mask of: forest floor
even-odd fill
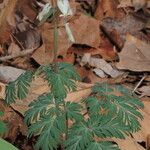
[[[145,106],[143,110],[140,110],[144,118],[141,122],[141,130],[124,140],[115,139],[122,150],[146,150],[150,149],[150,96],[150,0],[71,0],[69,1],[72,11],[72,15],[67,17],[67,21],[72,33],[73,37],[72,41],[69,41],[66,31],[63,18],[59,16],[58,25],[58,52],[56,62],[66,62],[72,64],[80,75],[82,82],[78,86],[79,91],[75,93],[73,92],[67,95],[74,101],[90,95],[92,85],[97,82],[101,83],[106,82],[112,84],[117,84],[122,85],[128,88],[139,97]],[[21,74],[28,70],[35,70],[40,66],[54,61],[54,55],[53,51],[54,47],[54,38],[53,34],[54,28],[53,18],[50,16],[45,18],[45,15],[40,21],[39,19],[42,14],[43,10],[48,2],[48,0],[0,0],[0,86],[0,110],[4,112],[4,116],[0,118],[7,124],[9,129],[7,133],[1,136],[5,139],[10,142],[21,150],[34,150],[33,147],[37,137],[27,139],[26,134],[27,128],[23,121],[25,112],[28,108],[28,104],[33,100],[33,98],[45,92],[47,88],[39,78],[34,84],[27,99],[8,106],[4,105],[5,95],[5,89],[8,83],[15,80]]]

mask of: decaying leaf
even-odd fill
[[[14,18],[13,13],[14,15],[14,10],[16,6],[18,0],[9,0],[5,6],[0,12],[0,43],[6,42],[9,38],[10,37],[11,29],[11,24],[12,26],[11,22],[9,25],[10,17],[11,19]]]
[[[150,50],[150,45],[141,40],[136,38],[133,36],[128,34],[126,37],[126,41],[124,46],[121,52],[119,53],[118,53],[120,61],[117,64],[117,68],[120,69],[125,69],[135,71],[140,71],[138,72],[145,71],[150,71],[150,53],[149,48]]]
[[[85,67],[80,66],[76,66],[76,69],[78,73],[79,73],[81,77],[83,82],[88,83],[93,83],[91,84],[98,83],[107,82],[108,80],[108,78],[101,78],[93,72],[95,71],[91,69],[90,70],[85,68]]]
[[[44,43],[43,45],[36,50],[33,54],[32,57],[37,63],[41,65],[46,64],[52,62],[54,58],[53,53],[53,51],[49,49],[47,51],[46,46]],[[40,59],[43,58],[45,59]]]
[[[69,26],[71,30],[72,34],[74,38],[73,41],[75,40],[75,44],[84,44],[93,47],[98,47],[100,42],[99,31],[99,22],[95,19],[91,17],[82,14],[77,17],[77,18],[72,20],[69,22]],[[42,37],[44,45],[42,47],[42,51],[40,47],[37,51],[36,49],[35,53],[31,56],[40,64],[43,64],[48,62],[52,62],[53,61],[54,53],[53,55],[54,43],[53,32],[54,30],[50,23],[45,23],[42,28]],[[65,56],[69,48],[72,44],[68,39],[68,36],[66,32],[65,26],[60,26],[58,29],[58,55],[62,55]],[[43,55],[45,56],[43,60],[41,59],[41,55]],[[83,22],[82,26],[81,27],[81,22]]]
[[[70,24],[70,28],[75,39],[75,43],[78,44],[85,44],[92,47],[98,47],[100,42],[100,38],[99,35],[100,31],[99,26],[99,21],[91,17],[86,15],[80,14],[76,19],[71,21]],[[82,26],[81,24],[82,21]]]
[[[81,65],[89,64],[90,66],[100,69],[106,73],[107,74],[114,78],[118,77],[118,76],[122,75],[122,72],[120,72],[116,69],[115,69],[108,63],[104,60],[103,59],[91,57],[91,54],[88,54],[88,53],[84,55],[81,61]]]
[[[15,142],[16,139],[18,135],[18,133],[22,133],[20,134],[25,135],[26,133],[27,128],[23,121],[23,118],[18,114],[9,106],[7,106],[5,105],[3,100],[1,98],[0,101],[0,110],[4,112],[4,116],[1,117],[1,121],[2,120],[6,123],[8,131],[4,134],[1,136],[4,138],[8,138],[11,142]]]
[[[120,5],[119,3],[118,8],[132,7],[133,5],[132,4],[132,0],[119,0]]]
[[[141,9],[142,7],[143,9],[146,4],[146,1],[148,0],[132,0],[133,7],[135,8],[135,11],[137,11]]]
[[[0,66],[0,80],[6,83],[16,80],[18,76],[19,77],[23,72],[24,74],[25,70],[19,69],[13,67],[7,66]]]
[[[116,139],[114,139],[112,140],[118,144],[120,149],[123,150],[147,150],[139,144],[134,138],[128,137],[124,140]]]
[[[5,84],[4,84],[0,82],[0,99],[3,99],[5,95]]]
[[[21,51],[21,49],[16,43],[12,42],[9,47],[8,50],[8,54],[11,55],[15,55]]]
[[[130,7],[134,7],[135,11],[137,11],[145,7],[147,3],[148,0],[120,0],[120,4],[117,6],[120,8]]]
[[[14,35],[17,40],[21,46],[25,49],[30,49],[35,47],[39,47],[40,45],[41,39],[40,35],[37,30],[32,29],[28,29],[28,30],[21,32],[17,33]]]
[[[29,20],[34,21],[35,17],[36,19],[37,14],[36,9],[33,7],[34,5],[35,0],[18,0],[17,8],[20,14],[22,14],[22,15],[27,17]]]
[[[86,53],[90,53],[92,57],[93,56],[96,55],[101,57],[105,60],[111,61],[116,59],[117,58],[117,54],[113,48],[113,47],[108,44],[105,42],[106,44],[99,48],[93,48],[89,47],[83,48],[82,46],[78,47],[70,47],[68,51],[72,52],[78,55],[78,56],[82,56]]]
[[[142,101],[144,104],[144,108],[145,109],[141,110],[141,112],[144,118],[144,120],[140,121],[141,126],[141,130],[136,133],[133,134],[133,136],[136,141],[142,143],[140,142],[145,142],[145,146],[146,145],[148,136],[149,136],[150,132],[150,127],[149,129],[150,123],[150,113],[149,109],[150,105],[150,102],[149,98],[143,98]]]
[[[42,64],[49,63],[53,61],[54,57],[53,51],[54,49],[54,40],[53,33],[54,35],[54,30],[49,23],[45,23],[42,28],[42,37],[43,43],[42,47],[41,47],[35,51],[33,55],[32,56],[32,57],[37,63]],[[59,27],[58,30],[58,55],[62,55],[61,54],[65,56],[69,47],[71,46],[71,44],[68,40],[68,37],[66,31],[64,27]],[[40,59],[43,58],[45,59]]]
[[[95,16],[96,19],[101,20],[108,17],[115,18],[117,15],[117,17],[121,17],[122,15],[121,11],[118,10],[117,7],[118,4],[117,1],[113,0],[100,0],[99,2],[98,0],[97,8],[94,16]]]
[[[141,92],[141,96],[150,96],[150,86],[143,86],[137,90]]]
[[[93,72],[97,75],[102,78],[105,78],[106,76],[106,75],[101,69],[97,68],[93,69]]]
[[[110,18],[108,18],[104,19],[101,25],[102,30],[105,32],[111,41],[113,41],[114,44],[121,49],[122,48],[124,43],[126,39],[126,34],[128,33],[133,35],[142,39],[146,38],[144,34],[140,31],[144,28],[145,24],[146,23],[142,21],[144,20],[141,20],[136,17],[132,15],[127,15],[127,16],[122,19],[123,20],[118,20]]]

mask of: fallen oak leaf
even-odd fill
[[[80,44],[87,45],[91,47],[98,48],[99,46],[100,40],[99,31],[100,33],[99,25],[99,21],[91,17],[81,14],[77,16],[76,17],[76,18],[70,20],[69,22],[69,26],[71,30],[73,36],[75,40],[75,43],[73,44]],[[32,57],[35,61],[41,65],[49,62],[49,63],[53,61],[54,57],[53,51],[54,47],[54,43],[53,30],[54,30],[52,25],[48,23],[45,23],[42,28],[42,35],[43,43],[42,47],[36,50],[32,56]],[[58,55],[61,55],[65,57],[69,48],[72,46],[72,43],[68,40],[68,36],[66,32],[65,26],[64,25],[58,27]],[[45,56],[45,60],[41,60],[41,56]],[[82,25],[81,27],[81,22],[85,22]]]
[[[143,41],[129,34],[127,34],[126,39],[126,41],[122,50],[119,54],[118,52],[120,62],[115,66],[119,69],[126,69],[128,70],[141,72],[146,71],[150,71],[150,53],[149,48],[150,50],[150,45]]]
[[[51,63],[53,61],[54,57],[53,48],[54,50],[54,44],[53,40],[54,42],[53,30],[54,30],[51,26],[51,24],[47,23],[46,23],[42,26],[41,31],[42,29],[42,35],[43,45],[39,48],[33,53],[32,57],[35,61],[41,65],[48,63]],[[65,26],[62,26],[58,28],[58,55],[62,55],[65,56],[69,47],[72,45],[68,40],[68,35],[67,37],[66,31],[64,27]],[[41,59],[42,56],[45,59]]]
[[[0,13],[0,43],[2,43],[6,42],[9,38],[11,31],[11,25],[9,24],[10,18],[13,18],[13,16],[12,16],[14,12],[14,10],[18,1],[19,0],[9,0],[6,5],[2,10]]]
[[[147,141],[147,137],[150,133],[150,128],[149,130],[150,122],[150,118],[148,113],[143,110],[141,110],[141,112],[144,118],[144,120],[140,121],[141,126],[141,130],[136,133],[133,134],[134,139],[138,142],[146,142]],[[149,104],[148,105],[149,107]]]
[[[111,139],[115,142],[116,142],[121,150],[147,150],[139,144],[135,139],[131,137],[127,137],[125,140],[123,139],[124,140],[120,139]]]
[[[126,34],[130,34],[135,36],[141,39],[147,39],[147,37],[141,31],[145,26],[145,20],[140,19],[132,14],[128,14],[130,15],[127,15],[120,20],[120,19],[108,18],[110,17],[103,19],[103,20],[101,24],[101,29],[107,36],[110,40],[119,50],[119,52],[122,48],[126,40]]]
[[[72,20],[69,25],[75,40],[75,44],[84,44],[95,48],[99,47],[100,39],[100,35],[99,37],[100,32],[99,25],[99,21],[91,17],[86,15],[85,15],[82,14],[78,15],[76,19]],[[83,23],[81,26],[81,22],[83,22]]]

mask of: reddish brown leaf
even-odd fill
[[[99,37],[100,32],[99,25],[99,21],[91,17],[81,14],[76,19],[70,22],[70,27],[72,32],[75,39],[75,43],[78,44],[85,44],[92,47],[98,47],[100,42],[100,35]]]
[[[16,6],[18,0],[9,0],[6,5],[2,10],[0,13],[0,43],[4,43],[5,42],[9,39],[11,31],[11,27],[8,21],[9,20],[10,22],[9,18],[14,17],[13,14],[14,16],[14,10]]]
[[[126,37],[126,41],[124,46],[121,52],[122,53],[119,53],[120,62],[117,65],[118,68],[121,69],[126,69],[134,71],[150,71],[150,53],[149,48],[150,50],[150,45],[144,42],[139,39],[135,38],[134,36],[128,35]]]

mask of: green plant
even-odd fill
[[[97,84],[93,86],[91,95],[77,103],[75,102],[66,102],[65,99],[68,92],[76,91],[76,83],[80,78],[78,74],[75,70],[72,65],[65,63],[60,63],[54,62],[54,63],[42,66],[34,72],[27,72],[23,74],[15,81],[9,83],[6,89],[6,102],[9,104],[15,102],[16,98],[21,100],[27,97],[31,85],[33,80],[38,76],[43,77],[47,82],[49,86],[49,91],[46,93],[41,95],[35,100],[29,104],[29,110],[25,114],[25,121],[29,127],[28,134],[29,138],[34,135],[38,137],[36,145],[36,149],[49,150],[56,150],[59,146],[63,149],[68,150],[119,150],[118,145],[110,141],[106,141],[106,138],[114,138],[112,137],[123,139],[128,135],[139,130],[140,129],[140,125],[138,120],[143,118],[138,109],[143,107],[143,105],[136,96],[132,94],[129,90],[121,86],[115,86],[104,83],[102,84]],[[57,29],[57,18],[54,17],[54,55],[56,61],[57,55],[57,38],[58,34]],[[65,17],[69,11],[67,10],[68,2],[66,6],[62,1],[63,0],[58,0],[60,9],[63,13]],[[66,22],[66,30],[72,42],[74,39],[70,30]],[[64,4],[64,8],[62,7]]]
[[[0,121],[0,135],[6,132],[7,130],[6,124],[2,121]],[[0,116],[1,118],[4,114],[1,110],[0,112]]]
[[[20,150],[14,146],[10,143],[9,143],[3,139],[0,138],[0,149],[3,150]]]
[[[37,76],[42,76],[48,83],[50,89],[48,93],[41,95],[29,105],[30,109],[25,113],[25,122],[29,125],[28,136],[37,135],[38,137],[36,147],[38,149],[46,150],[50,150],[57,149],[60,144],[65,150],[101,150],[99,149],[108,150],[119,150],[118,146],[109,141],[97,140],[99,138],[103,139],[108,138],[116,137],[117,138],[124,139],[128,135],[139,130],[140,126],[138,119],[142,119],[142,115],[140,113],[138,109],[143,107],[143,105],[136,96],[133,96],[131,92],[125,88],[121,86],[117,85],[115,86],[104,83],[102,84],[96,84],[92,89],[92,95],[82,100],[78,103],[74,102],[66,102],[65,99],[68,92],[76,90],[76,86],[75,81],[79,80],[79,76],[74,69],[70,64],[62,63],[56,63],[48,65],[42,66],[35,72],[27,72],[20,76],[16,81],[9,83],[6,89],[6,102],[9,103],[15,102],[16,99],[23,99],[27,96],[31,82]],[[71,121],[71,124],[68,123]]]

